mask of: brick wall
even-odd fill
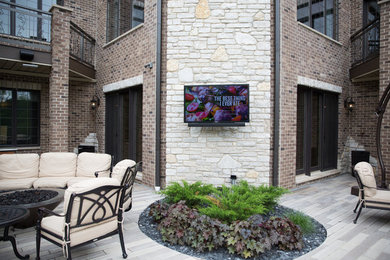
[[[97,19],[96,15],[97,13],[97,2],[99,1],[93,0],[84,0],[80,1],[68,0],[64,0],[64,6],[69,8],[73,10],[71,14],[71,20],[91,36],[95,38],[98,33],[96,25]]]
[[[280,125],[281,133],[280,144],[281,142],[280,152],[279,173],[280,185],[289,188],[295,186],[296,152],[296,130],[297,86],[297,76],[301,76],[342,87],[343,89],[347,89],[349,85],[349,61],[350,5],[349,1],[340,1],[339,18],[339,36],[338,43],[302,25],[296,19],[297,15],[296,0],[286,0],[281,2],[281,12],[282,26],[281,33],[282,37],[281,70],[281,118]],[[343,107],[343,101],[346,96],[345,90],[339,97],[339,122],[345,122],[347,114]],[[342,150],[342,144],[346,138],[343,132],[343,128],[339,126],[339,161]]]
[[[237,175],[238,180],[245,179],[254,184],[269,184],[270,167],[270,120],[271,116],[270,105],[271,52],[270,31],[270,1],[231,1],[201,0],[199,1],[168,1],[167,56],[166,146],[166,179],[167,183],[184,179],[191,182],[201,180],[216,185],[229,184],[231,174]],[[201,84],[223,84],[248,83],[250,87],[250,122],[244,127],[189,127],[184,122],[183,105],[184,85]]]
[[[154,185],[155,165],[155,113],[156,109],[155,104],[155,91],[156,31],[156,0],[145,2],[145,21],[143,25],[133,29],[113,41],[108,45],[106,45],[106,9],[107,1],[99,0],[97,2],[98,11],[97,16],[97,30],[99,33],[96,38],[97,42],[96,51],[96,62],[97,78],[96,91],[101,100],[101,104],[97,111],[96,124],[96,128],[100,151],[104,151],[105,115],[105,100],[103,90],[103,86],[112,83],[138,76],[143,76],[143,109],[142,113],[143,117],[143,141],[142,153],[143,169],[143,182],[149,185]],[[154,64],[152,70],[143,66],[151,62]]]
[[[380,61],[379,65],[380,69],[379,74],[379,98],[390,83],[390,2],[386,2],[380,5],[381,19],[380,28]],[[384,114],[382,128],[381,138],[382,148],[382,153],[385,166],[387,166],[386,183],[389,184],[390,182],[390,144],[390,124],[389,105],[387,108],[387,113]]]

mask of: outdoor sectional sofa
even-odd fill
[[[93,178],[99,177],[110,177],[117,178],[120,182],[123,175],[127,168],[137,164],[131,160],[124,160],[120,162],[112,169],[110,154],[98,153],[92,153],[84,152],[78,155],[70,152],[49,152],[39,155],[34,153],[24,154],[4,154],[0,155],[0,190],[10,190],[36,188],[65,188],[75,183]],[[113,170],[111,175],[111,169]]]

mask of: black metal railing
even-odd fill
[[[37,9],[27,7],[19,4],[8,2],[9,1],[0,0],[0,34],[10,35],[24,38],[37,40],[46,42],[50,42],[51,24],[51,13]]]
[[[359,30],[351,36],[351,62],[352,66],[360,64],[373,58],[379,56],[379,52],[380,40],[379,36],[380,34],[380,19],[376,19],[363,28]]]
[[[74,58],[87,64],[94,67],[95,45],[95,39],[89,35],[79,27],[71,21],[70,26],[70,35],[71,33],[70,42],[70,55]]]

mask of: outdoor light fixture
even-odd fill
[[[344,101],[344,106],[348,111],[352,112],[355,106],[355,102],[353,101],[352,97],[347,97]]]
[[[94,110],[100,105],[100,100],[98,96],[94,95],[91,101],[90,100],[90,104],[93,111]]]
[[[37,68],[40,67],[36,64],[27,63],[23,63],[22,66],[24,67]]]
[[[237,176],[236,175],[232,175],[230,176],[231,182],[231,184],[234,185],[236,184]]]

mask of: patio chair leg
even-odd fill
[[[361,203],[359,209],[358,213],[354,221],[352,222],[355,224],[356,224],[359,217],[364,203]]]
[[[41,238],[40,234],[40,230],[38,227],[36,235],[36,260],[39,260],[40,258],[40,242]]]
[[[361,201],[359,200],[361,199],[359,199],[353,212],[356,213],[356,211],[358,207],[359,206]]]
[[[124,241],[122,229],[122,225],[121,223],[117,224],[119,225],[119,232],[118,232],[119,234],[120,242],[122,250],[122,255],[124,259],[127,258],[128,254],[127,256],[125,245],[124,246]]]

